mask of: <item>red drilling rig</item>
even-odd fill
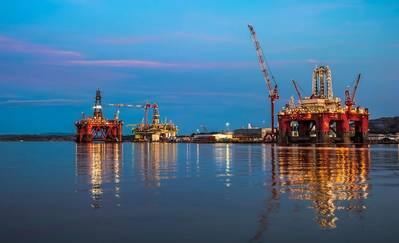
[[[356,93],[360,80],[360,73],[358,76],[351,95],[348,89],[345,92],[345,106],[342,105],[340,98],[333,96],[332,77],[330,67],[321,65],[315,68],[312,75],[312,94],[308,97],[301,96],[297,84],[293,81],[294,86],[300,98],[300,102],[295,106],[287,106],[278,113],[279,131],[279,144],[302,143],[320,143],[324,144],[333,143],[368,143],[368,124],[369,114],[368,109],[360,106],[354,107],[354,102]]]
[[[101,141],[112,142],[122,142],[122,133],[123,121],[121,121],[117,115],[114,120],[108,120],[103,116],[101,100],[102,98],[100,90],[97,90],[96,93],[95,102],[93,108],[93,117],[87,117],[83,116],[83,118],[75,123],[77,133],[76,136],[76,141],[80,143],[83,142]]]

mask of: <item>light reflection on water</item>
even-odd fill
[[[86,184],[90,186],[89,193],[92,199],[92,207],[100,208],[104,194],[111,194],[115,197],[116,205],[120,205],[121,175],[123,160],[123,146],[131,146],[131,168],[143,183],[144,188],[161,187],[163,181],[178,179],[179,176],[186,177],[200,177],[210,173],[220,180],[226,188],[234,186],[234,177],[260,175],[264,176],[264,186],[268,191],[270,196],[266,201],[265,209],[260,213],[259,222],[259,227],[253,239],[260,239],[263,233],[267,228],[267,218],[270,213],[277,210],[280,198],[285,194],[289,200],[308,201],[315,214],[314,221],[322,228],[336,228],[338,219],[337,211],[350,211],[360,214],[368,208],[365,203],[371,190],[371,185],[369,180],[370,160],[370,150],[366,148],[332,148],[300,147],[281,147],[265,145],[256,146],[248,145],[217,144],[213,145],[187,144],[182,145],[157,143],[115,144],[93,143],[95,144],[76,144],[76,174],[79,186],[83,188]],[[179,162],[184,165],[178,166],[178,149],[184,149],[184,159]],[[213,172],[208,161],[213,161],[215,167]],[[178,168],[183,169],[179,174]]]
[[[393,146],[355,147],[281,147],[269,145],[211,144],[184,144],[142,143],[100,144],[76,144],[76,178],[79,195],[90,196],[90,206],[98,210],[120,207],[137,213],[135,207],[144,214],[144,222],[153,218],[153,226],[162,227],[162,220],[168,221],[172,227],[176,227],[176,232],[170,234],[179,238],[178,228],[185,227],[179,221],[180,216],[195,219],[211,212],[220,212],[221,222],[226,223],[237,220],[236,225],[246,228],[244,238],[236,242],[263,242],[274,240],[283,241],[274,233],[277,227],[303,228],[307,235],[314,233],[314,229],[322,229],[332,232],[352,224],[368,225],[373,223],[373,217],[367,213],[375,204],[368,203],[376,191],[381,198],[382,189],[398,187],[399,155],[398,148]],[[197,223],[202,228],[213,224],[204,218]],[[376,201],[381,203],[388,200],[386,196]],[[294,219],[299,217],[301,223],[296,223]],[[170,208],[175,204],[177,209]],[[212,235],[212,229],[207,230]]]
[[[75,153],[76,157],[76,173],[78,180],[78,184],[84,186],[88,184],[92,187],[89,190],[93,203],[90,205],[95,208],[99,208],[104,192],[103,184],[112,184],[113,186],[112,191],[115,198],[120,198],[120,174],[123,152],[123,148],[121,144],[101,143],[89,143],[87,144],[77,144]]]
[[[0,143],[1,158],[0,163],[0,213],[3,219],[0,223],[0,242],[147,242],[216,242],[357,242],[397,242],[399,234],[396,228],[399,208],[399,149],[397,145],[375,145],[363,148],[317,147],[280,147],[263,144],[200,144],[124,143],[120,144],[104,143],[82,144],[57,142],[25,143]]]
[[[306,200],[311,202],[316,215],[316,221],[322,228],[336,228],[338,217],[336,213],[338,210],[351,211],[359,213],[366,209],[365,200],[369,196],[370,187],[368,175],[370,166],[370,154],[369,149],[329,148],[308,149],[282,148],[278,150],[277,167],[279,176],[275,183],[280,188],[280,192],[289,194],[290,199],[295,200]]]

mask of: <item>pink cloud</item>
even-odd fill
[[[311,64],[318,64],[321,62],[319,60],[311,58],[310,58],[306,60],[306,63]]]
[[[0,105],[68,105],[82,103],[84,102],[84,100],[72,99],[64,99],[58,98],[60,99],[11,99],[3,101],[0,101]]]
[[[213,35],[198,33],[176,32],[178,33],[174,33],[174,35],[178,38],[183,38],[190,39],[207,42],[227,42],[232,41],[232,39],[228,37],[224,36]]]
[[[129,37],[123,37],[109,38],[105,38],[99,41],[107,44],[116,45],[125,45],[138,44],[148,42],[158,41],[164,38],[160,36],[133,36]]]
[[[60,50],[45,46],[24,42],[3,36],[0,36],[0,51],[11,52],[30,54],[47,56],[70,57],[74,58],[81,57],[82,57],[82,54],[78,52],[74,51]]]
[[[139,60],[131,60],[133,59],[123,60],[114,59],[112,60],[78,60],[68,61],[65,63],[70,65],[91,66],[117,67],[130,67],[153,68],[176,68],[199,69],[203,69],[226,68],[244,68],[253,66],[256,63],[250,62],[219,62],[197,63],[171,63],[155,61]]]
[[[164,34],[156,35],[138,36],[120,37],[106,38],[100,39],[100,42],[113,45],[131,45],[144,43],[151,42],[159,42],[169,40],[193,40],[203,42],[229,42],[233,39],[225,36],[212,35],[199,33],[179,32],[175,33]]]

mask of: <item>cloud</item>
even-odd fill
[[[53,106],[62,105],[69,105],[82,103],[84,102],[83,100],[69,99],[8,99],[10,100],[0,101],[0,105],[49,105]]]
[[[318,64],[321,62],[319,60],[311,58],[310,58],[306,60],[306,63],[311,64]]]
[[[45,46],[41,45],[38,45],[21,41],[15,39],[0,35],[0,51],[21,53],[45,56],[67,57],[74,58],[82,57],[81,53],[74,51],[60,50]]]
[[[173,33],[156,35],[132,36],[124,37],[114,37],[110,38],[110,37],[100,39],[100,42],[113,45],[131,45],[152,42],[160,42],[174,40],[172,41],[185,40],[205,42],[231,42],[233,39],[229,37],[216,35],[204,34],[200,33],[182,32],[177,32]]]
[[[142,60],[128,59],[120,60],[122,59],[106,59],[102,60],[78,60],[66,61],[65,63],[69,65],[90,66],[118,67],[128,67],[151,68],[171,68],[200,69],[205,69],[228,68],[245,68],[253,66],[255,64],[252,62],[217,62],[195,63],[184,63],[180,62],[176,63],[172,63],[155,61]]]
[[[128,45],[144,43],[149,42],[159,41],[163,39],[163,37],[161,36],[157,36],[153,35],[155,36],[140,36],[122,37],[106,38],[100,39],[100,42],[107,44],[116,45]]]
[[[176,97],[187,96],[191,97],[195,96],[202,97],[217,97],[215,98],[224,97],[243,97],[252,98],[257,95],[255,95],[250,92],[232,92],[222,91],[224,92],[218,91],[164,91],[166,90],[158,91],[154,91],[153,89],[149,88],[148,89],[140,90],[130,90],[125,93],[139,95],[145,95],[150,93],[154,95],[166,96],[170,97],[174,96]]]

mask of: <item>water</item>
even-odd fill
[[[357,148],[279,147],[267,145],[211,144],[86,144],[78,145],[66,142],[11,143],[0,143],[1,160],[0,165],[0,242],[207,242],[382,242],[396,242],[399,238],[398,222],[399,210],[399,151],[397,145],[386,145]]]

